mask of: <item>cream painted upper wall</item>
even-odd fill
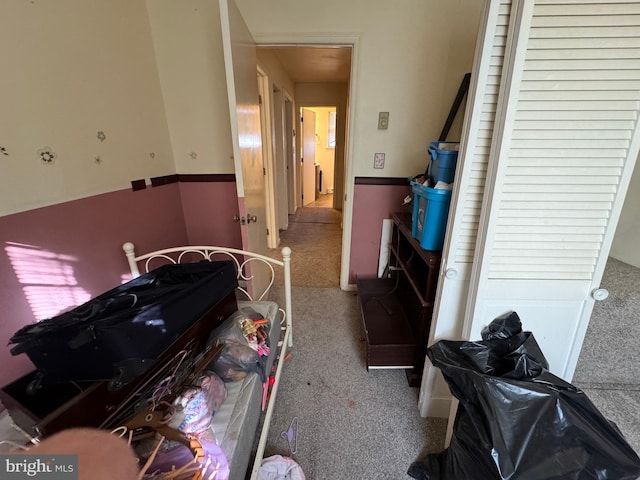
[[[0,155],[0,216],[69,200],[130,187],[131,180],[174,173],[175,169],[161,95],[146,9],[144,0],[66,0],[44,1],[4,0],[0,3],[0,57],[3,61],[0,82],[0,145],[9,155]],[[53,164],[43,164],[38,152],[46,146],[57,155]],[[97,137],[99,130],[107,137],[101,142]]]
[[[320,2],[293,0],[236,0],[249,29],[258,43],[280,42],[299,43],[306,38],[317,38],[327,34],[358,35],[356,97],[351,99],[354,115],[353,176],[407,176],[425,170],[427,144],[439,136],[464,73],[471,70],[478,23],[484,2],[476,0],[399,0],[395,2],[376,0],[327,0]],[[377,130],[377,116],[380,111],[390,111],[389,130]],[[382,170],[373,170],[373,155],[377,152],[386,152],[386,167]]]
[[[149,15],[161,84],[176,166],[178,173],[234,173],[234,168],[229,114],[218,2],[210,0],[147,0]]]

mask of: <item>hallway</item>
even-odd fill
[[[443,447],[447,423],[445,419],[421,418],[416,406],[418,390],[409,387],[404,370],[367,370],[363,327],[356,292],[340,290],[339,283],[342,234],[342,213],[332,208],[332,195],[321,195],[319,199],[289,216],[288,229],[280,232],[280,247],[289,246],[292,250],[292,303],[294,322],[292,355],[286,363],[270,428],[265,455],[289,455],[303,468],[306,478],[315,480],[352,479],[394,479],[407,478],[405,471],[420,453],[440,451]],[[281,432],[287,432],[293,418],[298,419],[300,427],[296,442],[300,446],[293,455]],[[282,303],[281,282],[274,290],[273,300]],[[388,437],[393,440],[391,444],[379,440]]]
[[[306,287],[339,288],[340,282],[340,267],[342,232],[342,213],[331,207],[333,203],[333,194],[320,195],[318,200],[305,207],[298,208],[294,215],[289,215],[289,222],[288,229],[280,232],[280,245],[278,249],[288,246],[293,250],[294,254],[292,258],[292,285]]]

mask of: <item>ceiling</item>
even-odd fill
[[[351,47],[339,46],[335,47],[295,46],[259,46],[258,50],[267,50],[274,54],[294,83],[348,83],[350,75],[351,63]]]

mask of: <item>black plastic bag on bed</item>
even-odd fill
[[[427,350],[427,354],[433,365],[441,369],[453,395],[460,401],[450,446],[442,452],[428,455],[411,465],[407,473],[417,480],[538,480],[542,479],[565,480],[597,479],[602,480],[637,480],[640,476],[640,459],[614,424],[606,419],[591,402],[583,391],[547,371],[547,362],[532,334],[521,330],[516,313],[499,317],[483,333],[483,341],[439,341]]]
[[[232,382],[239,381],[245,378],[249,373],[254,372],[258,375],[263,383],[266,381],[265,362],[266,357],[260,357],[257,352],[247,345],[233,340],[228,340],[223,343],[223,348],[218,358],[209,364],[208,368],[214,372],[225,382]]]
[[[20,329],[11,338],[9,343],[16,345],[10,350],[14,356],[25,352],[41,374],[43,381],[81,381],[112,380],[114,388],[121,386],[150,368],[163,352],[209,309],[238,286],[234,261],[205,262],[164,265],[110,290],[67,312]]]

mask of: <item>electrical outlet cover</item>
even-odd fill
[[[374,156],[374,168],[377,169],[382,169],[384,168],[385,160],[385,153],[375,153]]]

